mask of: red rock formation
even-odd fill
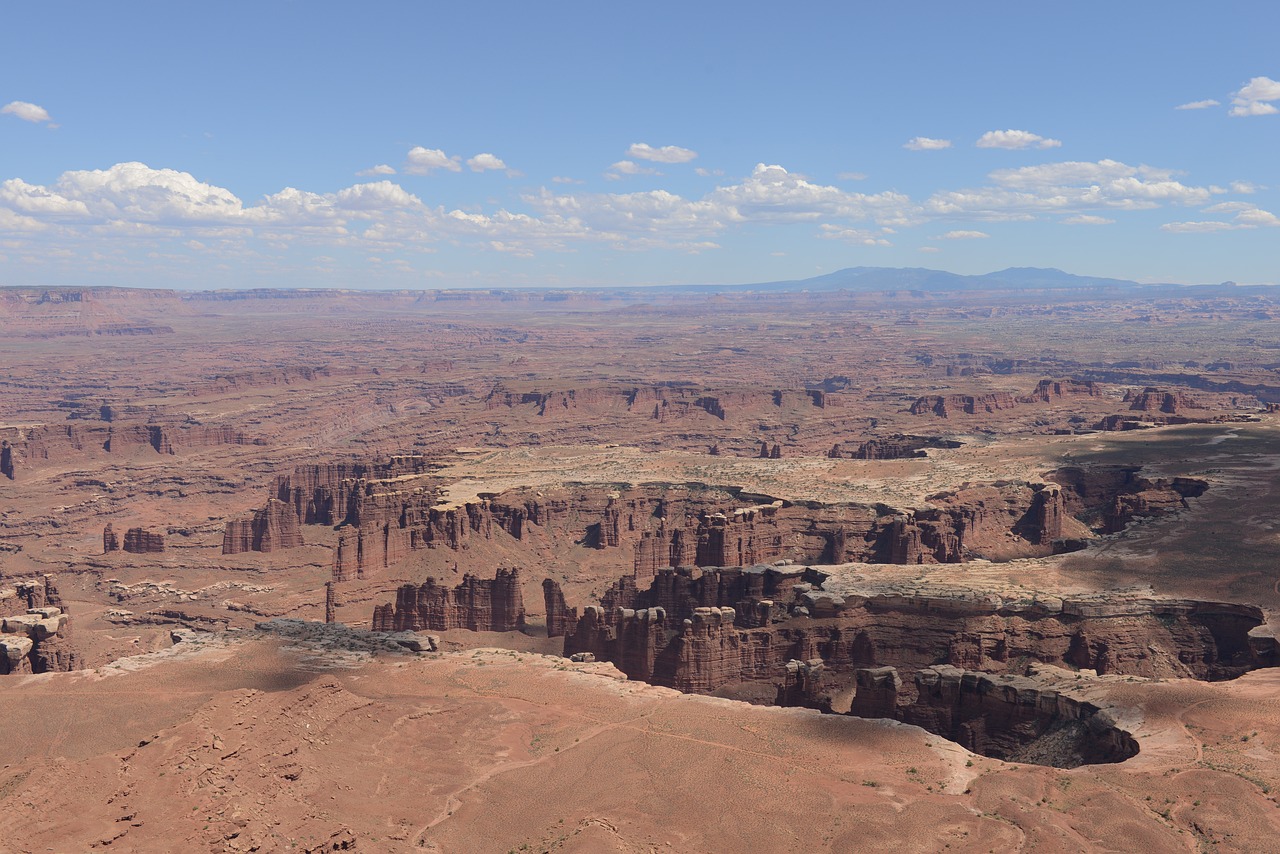
[[[1010,409],[1022,404],[1048,403],[1065,397],[1098,396],[1102,394],[1101,388],[1092,382],[1084,381],[1042,379],[1029,395],[1017,396],[1007,392],[995,392],[978,395],[955,394],[923,396],[917,399],[910,408],[910,413],[914,415],[932,414],[945,418],[960,414],[990,413]]]
[[[389,523],[379,525],[375,524],[364,527],[343,526],[339,530],[332,568],[332,578],[338,582],[373,576],[375,570],[389,568],[402,559],[407,550],[406,542],[410,537],[409,533]]]
[[[578,619],[577,608],[570,609],[566,605],[560,585],[552,579],[548,578],[543,581],[544,601],[546,612],[547,637],[561,637],[569,633],[576,626]]]
[[[1112,718],[1098,707],[1043,686],[1032,679],[970,672],[950,666],[937,666],[920,670],[914,676],[916,700],[897,708],[898,719],[951,739],[973,752],[1002,759],[1070,768],[1085,764],[1120,762],[1137,754],[1140,748],[1129,732],[1119,729]]]
[[[990,413],[1014,408],[1017,404],[1017,399],[1009,392],[995,392],[981,395],[965,395],[957,394],[941,396],[924,396],[917,399],[910,408],[910,413],[914,415],[933,414],[946,419],[958,413],[973,414],[981,412]]]
[[[0,474],[11,480],[15,480],[15,466],[13,456],[13,449],[9,442],[7,440],[0,442]]]
[[[1145,387],[1141,393],[1128,392],[1123,401],[1130,403],[1130,411],[1158,412],[1170,415],[1178,415],[1189,409],[1201,409],[1205,408],[1191,396],[1178,389],[1170,390],[1153,387]]]
[[[325,620],[326,624],[331,624],[336,622],[336,595],[335,590],[336,582],[328,580],[325,584],[326,593],[325,610]]]
[[[123,543],[123,551],[131,553],[140,554],[163,553],[165,548],[164,534],[149,531],[139,527],[127,529]]]
[[[103,533],[103,553],[105,554],[116,551],[120,549],[119,539],[111,523],[107,523],[104,528]]]
[[[896,668],[889,666],[867,668],[855,668],[854,675],[855,694],[852,701],[849,714],[860,717],[893,719],[897,717],[897,705],[901,682]]]
[[[926,448],[959,448],[964,443],[934,437],[893,434],[885,437],[869,439],[847,455],[853,459],[882,460],[927,457]],[[828,455],[837,458],[844,456],[836,445]]]
[[[81,667],[81,657],[70,641],[71,624],[52,576],[47,575],[38,580],[20,581],[10,587],[0,588],[0,675],[70,671]]]
[[[270,552],[297,547],[303,545],[299,521],[291,506],[275,499],[269,499],[265,507],[255,512],[251,519],[233,520],[228,522],[225,528],[222,554],[236,554],[249,551]]]
[[[734,684],[760,682],[779,683],[787,661],[820,658],[831,673],[848,673],[856,669],[891,665],[912,671],[939,663],[1000,673],[1016,662],[1035,661],[1067,667],[1152,677],[1180,675],[1204,679],[1229,678],[1263,664],[1248,632],[1263,622],[1260,610],[1247,606],[1174,600],[1094,598],[1005,603],[994,599],[887,594],[857,595],[838,601],[819,590],[806,592],[790,603],[792,612],[812,615],[786,618],[787,608],[770,603],[771,619],[743,621],[733,607],[700,605],[691,585],[671,596],[669,590],[616,591],[602,606],[589,606],[565,641],[564,654],[591,653],[597,660],[614,662],[627,676],[686,691],[709,692]],[[671,606],[618,607],[622,592],[641,604],[665,600]]]
[[[475,631],[522,631],[526,622],[518,569],[499,569],[494,580],[481,580],[467,573],[455,588],[446,588],[431,577],[421,586],[407,584],[398,588],[396,603],[375,608],[372,627],[376,631],[441,631],[461,627]]]

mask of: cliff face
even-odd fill
[[[1052,554],[1059,538],[1081,534],[1069,517],[1108,518],[1106,531],[1137,516],[1174,511],[1206,485],[1195,480],[1153,481],[1136,476],[1136,470],[1061,470],[1048,474],[1049,484],[1007,482],[971,485],[930,496],[923,507],[899,511],[879,505],[795,502],[700,484],[568,484],[558,490],[516,489],[451,506],[441,506],[441,490],[425,457],[407,456],[377,464],[351,463],[303,467],[273,483],[271,497],[289,506],[300,523],[340,526],[334,579],[359,578],[372,569],[390,567],[413,550],[428,548],[466,549],[475,540],[509,539],[535,550],[580,545],[617,553],[617,561],[642,581],[671,566],[743,566],[786,559],[814,564],[959,562],[978,557],[1001,559]],[[226,548],[251,549],[253,533],[240,523],[227,527]],[[897,454],[917,445],[912,437],[902,437],[906,445],[863,448],[866,455]]]
[[[577,609],[567,607],[560,585],[549,577],[543,581],[544,604],[545,608],[547,633],[548,637],[561,637],[573,630],[577,623],[578,617]]]
[[[0,588],[0,614],[10,614],[0,618],[0,675],[71,671],[81,666],[80,655],[70,641],[71,625],[52,575],[36,580],[20,581],[9,587]]]
[[[120,453],[146,447],[159,454],[173,454],[181,450],[232,444],[266,444],[262,439],[252,438],[230,427],[184,423],[121,423],[115,420],[114,410],[107,406],[100,409],[104,422],[100,424],[49,424],[26,428],[10,428],[3,430],[5,445],[0,445],[0,473],[4,473],[3,463],[6,457],[12,470],[20,458],[29,466],[103,453]],[[4,451],[6,444],[9,450],[7,456]]]
[[[140,527],[136,527],[127,529],[123,542],[123,550],[130,553],[141,554],[163,553],[165,549],[164,534],[150,531]]]
[[[1195,399],[1183,391],[1146,387],[1142,392],[1126,394],[1124,400],[1130,403],[1129,409],[1133,411],[1162,413],[1169,415],[1179,415],[1190,409],[1201,409],[1205,408]]]
[[[1133,598],[1114,601],[1090,598],[1011,602],[990,598],[904,595],[888,593],[839,597],[802,585],[789,602],[740,597],[738,607],[700,604],[705,591],[719,585],[687,585],[674,595],[656,580],[647,592],[629,591],[625,582],[600,607],[588,607],[565,642],[565,655],[589,651],[599,660],[611,661],[631,677],[686,691],[709,692],[737,683],[782,679],[787,662],[820,659],[830,673],[849,673],[858,668],[893,666],[912,672],[941,662],[970,669],[1001,673],[1019,662],[1032,661],[1110,673],[1156,677],[1231,678],[1262,664],[1251,645],[1249,631],[1263,622],[1260,610],[1245,605]],[[617,604],[625,599],[644,606],[636,609]]]
[[[857,690],[850,715],[897,719],[955,741],[972,752],[1005,760],[1072,768],[1087,764],[1121,762],[1139,753],[1139,745],[1130,733],[1117,727],[1113,719],[1096,705],[1082,701],[1025,677],[992,675],[941,665],[918,670],[914,676],[914,698],[900,694],[901,682],[894,668],[859,669],[856,673]]]
[[[15,479],[16,470],[13,457],[13,449],[9,442],[6,440],[0,443],[0,475],[4,476],[11,480]]]
[[[910,413],[914,415],[932,414],[944,418],[965,414],[991,413],[1026,405],[1044,404],[1071,397],[1094,397],[1103,394],[1099,386],[1089,381],[1042,379],[1029,394],[1020,396],[1005,392],[996,392],[978,395],[955,394],[947,395],[930,395],[919,397],[910,408]]]
[[[499,569],[493,580],[483,580],[469,574],[454,588],[446,588],[431,577],[422,585],[405,584],[398,589],[395,603],[376,607],[373,618],[373,631],[441,631],[458,628],[480,631],[508,632],[524,630],[525,616],[518,569]]]
[[[235,554],[249,551],[270,552],[291,548],[303,545],[299,521],[291,506],[275,499],[269,499],[265,507],[255,512],[251,519],[235,520],[228,522],[224,534],[222,554]]]

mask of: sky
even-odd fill
[[[1091,2],[696,3],[496,2],[480,4],[364,2],[76,3],[5,3],[0,23],[0,284],[218,288],[285,287],[412,288],[724,284],[800,279],[854,266],[926,267],[970,274],[1031,265],[1146,282],[1280,283],[1280,2]]]

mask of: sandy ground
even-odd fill
[[[345,841],[359,851],[805,851],[1117,851],[1278,850],[1280,812],[1270,792],[1280,784],[1279,672],[1262,671],[1221,684],[1104,679],[1093,689],[1101,699],[1124,704],[1144,751],[1127,763],[1063,770],[987,760],[913,727],[685,695],[620,679],[609,665],[577,665],[536,654],[494,649],[371,660],[357,667],[327,669],[271,638],[249,637],[183,653],[182,646],[122,667],[24,678],[0,695],[7,736],[0,748],[0,837],[5,851],[326,851]]]

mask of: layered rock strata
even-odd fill
[[[63,604],[52,575],[36,580],[20,581],[9,587],[0,588],[0,614],[11,614],[0,619],[0,675],[70,671],[81,667],[81,657],[70,641],[70,619],[63,609]]]
[[[561,637],[572,631],[577,622],[578,616],[577,609],[567,607],[560,584],[549,578],[544,580],[543,587],[547,634],[548,637]]]
[[[441,505],[441,491],[425,457],[398,457],[380,465],[350,464],[306,467],[275,483],[271,497],[290,506],[300,522],[340,526],[333,570],[335,580],[363,577],[371,570],[392,566],[411,551],[427,548],[468,549],[473,542],[508,538],[532,548],[584,546],[604,551],[619,550],[618,561],[643,581],[668,565],[739,566],[785,559],[819,564],[960,562],[976,557],[1001,559],[1052,554],[1057,540],[1087,533],[1071,516],[1107,519],[1107,530],[1138,515],[1156,515],[1181,508],[1206,487],[1201,481],[1143,479],[1129,466],[1050,472],[1044,482],[973,484],[931,496],[919,507],[903,510],[877,505],[787,501],[734,488],[689,484],[568,484],[557,490],[516,489],[456,505]],[[246,539],[242,527],[228,533],[231,548],[240,548]]]
[[[165,543],[164,534],[147,530],[141,527],[133,527],[126,531],[123,541],[123,551],[138,554],[150,554],[163,553],[165,549]]]
[[[398,589],[395,603],[375,606],[372,623],[373,631],[443,631],[456,628],[496,632],[523,631],[525,624],[525,613],[518,569],[498,569],[494,579],[486,580],[467,574],[456,587],[448,588],[429,577],[423,585],[405,584]]]
[[[269,499],[265,507],[255,512],[250,519],[233,520],[227,523],[224,533],[222,553],[228,555],[250,551],[271,552],[297,547],[303,545],[301,530],[298,518],[290,505],[276,499]]]
[[[1134,596],[1004,600],[1000,596],[959,592],[941,595],[902,591],[850,592],[804,584],[795,585],[791,601],[782,606],[772,600],[734,599],[734,592],[710,602],[687,593],[675,600],[660,598],[651,587],[637,602],[668,601],[670,606],[588,607],[565,642],[565,655],[589,652],[598,660],[611,661],[630,677],[686,691],[711,692],[742,683],[783,681],[786,662],[820,659],[831,673],[850,673],[857,668],[892,666],[911,672],[940,663],[998,674],[1034,661],[1106,674],[1213,679],[1232,678],[1256,667],[1273,665],[1273,655],[1254,643],[1249,632],[1263,623],[1262,611],[1251,606]],[[762,624],[758,615],[767,609],[770,621]]]

